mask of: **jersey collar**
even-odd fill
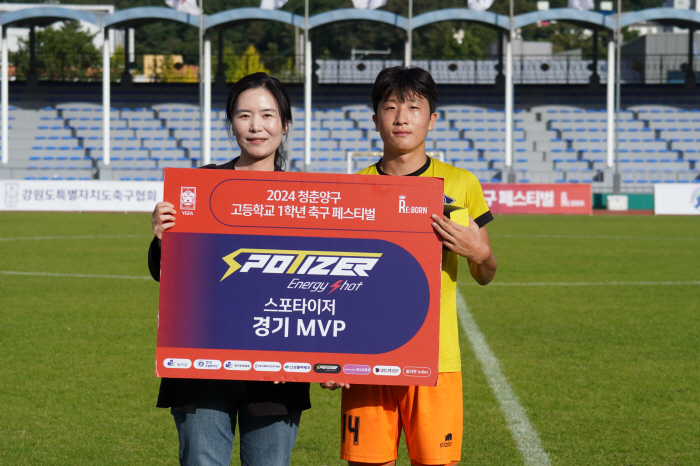
[[[419,176],[427,171],[431,164],[431,158],[426,155],[426,161],[424,165],[420,168],[412,173],[403,176]],[[382,171],[380,167],[381,160],[374,165],[379,175],[389,175]]]

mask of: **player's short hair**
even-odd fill
[[[431,114],[435,112],[438,99],[438,94],[435,82],[429,72],[421,68],[415,67],[408,68],[403,66],[396,66],[383,69],[378,75],[373,86],[371,94],[375,115],[380,104],[394,94],[400,103],[408,99],[418,96],[424,98],[428,101]]]
[[[242,78],[234,84],[228,96],[226,108],[226,127],[230,138],[233,142],[234,136],[232,128],[236,102],[241,93],[251,89],[259,88],[263,88],[270,92],[276,101],[281,122],[283,128],[290,128],[292,121],[291,103],[289,97],[283,84],[275,78],[269,76],[263,72],[258,72],[246,76]],[[275,154],[275,166],[282,170],[285,168],[285,161],[282,154],[284,149],[281,143]]]

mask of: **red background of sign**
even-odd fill
[[[418,177],[381,177],[375,176],[182,169],[167,168],[165,178],[164,200],[175,205],[176,225],[164,234],[162,243],[161,286],[159,321],[168,311],[168,298],[163,292],[177,275],[187,272],[170,269],[169,255],[176,253],[169,248],[168,237],[179,232],[251,235],[381,239],[401,246],[417,260],[427,277],[430,293],[429,311],[423,325],[413,339],[397,349],[383,354],[358,354],[180,348],[163,347],[158,344],[156,354],[156,375],[160,377],[320,382],[329,381],[368,384],[433,386],[437,383],[441,260],[442,244],[432,230],[430,215],[443,213],[443,179]],[[269,190],[342,192],[339,204],[346,208],[368,207],[376,209],[375,220],[309,219],[299,219],[288,217],[230,216],[230,204],[272,204],[278,206],[286,203],[267,201]],[[402,372],[400,376],[357,375],[353,374],[302,373],[239,371],[186,369],[164,368],[164,360],[169,358],[218,360],[223,362],[227,360],[293,362],[335,364],[399,366]],[[184,215],[180,207],[181,187],[196,187],[196,207],[192,215]],[[410,206],[427,206],[428,214],[405,214],[398,211],[399,195],[405,195]],[[430,368],[430,376],[406,376],[405,368]],[[217,217],[231,225],[223,225]]]
[[[592,214],[592,197],[590,184],[508,184],[484,183],[482,187],[490,209],[493,214],[583,214],[588,215]],[[538,192],[553,193],[553,203],[551,207],[543,205],[541,201],[542,196],[537,195]],[[563,195],[569,200],[569,206],[563,201]],[[535,194],[530,194],[530,202],[528,202],[528,192]],[[539,205],[536,204],[538,196],[540,199]],[[494,191],[495,199],[491,201]],[[511,198],[515,202],[507,202]],[[507,193],[512,192],[512,197]]]

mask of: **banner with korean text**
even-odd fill
[[[62,180],[0,180],[0,211],[62,211],[85,212],[152,212],[155,204],[163,199],[163,182],[134,181]]]
[[[165,173],[165,200],[174,204],[177,212],[175,226],[163,234],[156,375],[162,377],[319,382],[329,381],[368,384],[433,386],[437,384],[441,262],[442,245],[432,228],[430,215],[443,213],[443,180],[432,178],[182,169],[167,169]]]
[[[482,186],[487,204],[493,214],[583,214],[588,215],[592,214],[592,193],[590,184],[514,184],[484,183]]]

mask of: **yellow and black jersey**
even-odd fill
[[[476,176],[467,170],[458,168],[428,157],[426,163],[417,171],[406,176],[422,176],[444,178],[444,203],[467,208],[470,215],[480,228],[492,221],[493,217],[485,200],[481,186]],[[440,335],[439,356],[439,372],[457,372],[461,370],[461,362],[458,338],[458,328],[456,308],[456,286],[458,262],[459,255],[443,248],[442,263]],[[368,167],[358,173],[365,175],[386,175],[381,169],[378,163]]]

